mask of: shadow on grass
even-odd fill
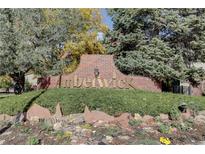
[[[13,93],[1,92],[0,93],[0,99],[2,99],[15,95]]]
[[[46,90],[43,90],[42,92],[31,99],[24,108],[23,111],[18,113],[14,121],[12,122],[7,123],[7,125],[5,127],[1,128],[0,129],[0,136],[2,134],[9,129],[12,125],[12,123],[18,123],[20,120],[21,114],[24,114],[26,111],[27,113],[27,111],[36,99],[40,97],[42,94],[46,92]]]
[[[40,97],[42,94],[46,92],[46,90],[43,90],[42,92],[34,97],[27,103],[25,104],[28,104],[24,107],[23,112],[27,112],[27,111],[36,99]]]

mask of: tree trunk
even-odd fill
[[[23,72],[18,72],[20,73],[15,73],[10,76],[12,77],[14,82],[15,82],[14,91],[16,94],[20,94],[25,91],[25,73]]]

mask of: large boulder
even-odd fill
[[[26,117],[27,120],[31,121],[35,120],[36,121],[39,119],[46,119],[51,118],[51,114],[49,110],[47,108],[41,107],[41,106],[37,104],[33,104],[29,109],[27,112]]]
[[[26,112],[19,112],[16,116],[14,120],[14,123],[19,123],[27,121],[26,120]]]
[[[187,109],[186,112],[181,113],[181,117],[183,120],[187,120],[191,118],[192,118],[193,114],[193,112],[189,109]]]
[[[57,122],[59,123],[55,123],[53,126],[53,129],[58,131],[59,130],[63,129],[62,128],[62,123],[61,122]]]
[[[52,116],[59,118],[61,118],[63,116],[61,108],[59,102],[56,106],[56,111],[54,115]]]
[[[144,115],[146,116],[143,116],[142,120],[145,125],[149,125],[150,126],[155,124],[155,122],[154,117],[153,117],[149,115]]]
[[[133,119],[133,118],[130,113],[124,113],[122,114],[118,117],[115,118],[114,123],[118,123],[119,124],[121,128],[129,130],[131,130],[131,128],[129,124],[129,121]]]
[[[197,125],[205,125],[205,116],[203,115],[199,115],[195,117],[194,120],[194,124]]]
[[[90,111],[86,105],[84,112],[84,118],[86,123],[94,124],[95,122],[99,121],[103,121],[104,123],[108,123],[114,120],[114,117],[107,114],[103,112],[99,111]]]
[[[201,111],[199,111],[198,115],[202,115],[205,116],[205,110]]]
[[[140,115],[141,114],[136,114],[135,112],[134,117],[135,120],[140,120],[141,122],[142,118]]]
[[[84,122],[85,121],[83,113],[79,113],[75,114],[70,114],[68,117],[69,122],[71,122],[75,124],[79,124]]]
[[[1,114],[0,117],[0,121],[13,121],[15,118],[15,116],[11,116],[6,114]]]
[[[169,115],[167,114],[160,114],[159,119],[161,120],[159,121],[165,122],[169,122],[170,120],[169,119]]]

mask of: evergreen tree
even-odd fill
[[[36,73],[44,75],[49,74],[54,74],[59,73],[64,66],[65,62],[60,57],[62,51],[61,46],[62,43],[69,39],[69,32],[68,34],[69,25],[73,22],[75,17],[76,11],[71,9],[0,9],[0,71],[0,75],[3,75],[7,74],[12,77],[14,81],[24,89],[25,77],[26,73],[31,70]]]
[[[115,62],[121,71],[127,74],[131,74],[147,76],[155,79],[159,81],[176,80],[189,80],[194,83],[200,81],[204,76],[204,70],[195,68],[191,65],[195,62],[204,62],[205,50],[205,39],[205,19],[204,21],[205,15],[204,9],[108,9],[114,23],[113,27],[113,31],[108,32],[105,42],[109,53],[115,54]]]

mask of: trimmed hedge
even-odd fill
[[[40,95],[41,91],[30,92],[23,94],[19,96],[11,96],[0,100],[0,113],[6,113],[11,115],[15,114],[19,111],[22,111],[27,106],[29,101],[30,103],[32,98],[34,103],[36,103],[48,108],[53,112],[55,111],[55,107],[58,101],[59,102],[65,115],[72,113],[76,113],[83,112],[85,105],[87,105],[91,110],[98,109],[112,115],[118,114],[124,112],[135,113],[139,113],[142,115],[147,114],[155,116],[161,113],[169,113],[171,109],[174,105],[178,105],[182,102],[186,102],[188,104],[193,103],[198,106],[200,110],[205,110],[205,97],[200,96],[189,96],[177,94],[167,93],[159,93],[143,91],[139,90],[117,89],[68,89],[60,88],[58,89],[52,89],[48,90]],[[37,99],[33,99],[34,97]]]

